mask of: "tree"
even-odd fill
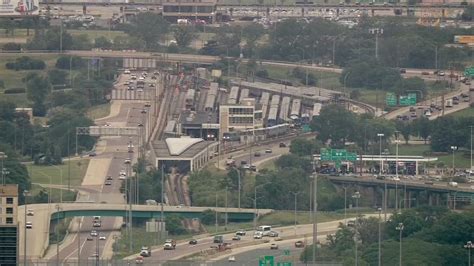
[[[27,98],[33,102],[33,108],[36,115],[44,115],[46,111],[44,104],[46,98],[51,90],[51,84],[48,78],[36,74],[30,78],[26,84]]]
[[[474,17],[474,6],[470,5],[464,9],[462,15],[461,14],[461,19],[464,21],[472,21]]]
[[[312,155],[313,154],[318,152],[322,145],[320,142],[316,142],[316,140],[310,140],[303,138],[298,138],[293,140],[292,139],[290,146],[290,152],[297,155],[302,156]]]
[[[154,13],[148,12],[140,13],[130,20],[130,25],[126,29],[126,31],[130,36],[139,38],[139,39],[143,40],[147,49],[153,49],[158,47],[158,42],[168,33],[169,29],[169,24],[161,15]]]
[[[356,115],[343,107],[338,105],[327,105],[322,108],[319,116],[315,117],[311,123],[311,128],[319,133],[317,137],[320,140],[324,143],[330,141],[330,145],[333,147],[344,147],[346,141],[352,141],[356,138],[354,134],[356,127]]]
[[[185,25],[178,25],[174,30],[174,37],[178,46],[181,47],[186,47],[190,45],[191,43],[196,37],[193,27],[192,27]]]
[[[48,78],[51,83],[51,84],[56,85],[62,84],[66,84],[66,78],[68,74],[65,71],[54,69],[48,71]]]
[[[410,123],[402,121],[397,120],[395,126],[397,130],[401,133],[404,139],[406,144],[408,144],[412,131],[412,127]]]
[[[420,136],[424,141],[426,145],[427,140],[429,137],[431,133],[431,124],[429,120],[429,119],[424,116],[422,117],[417,119],[413,121],[413,127],[416,131],[419,137]]]
[[[169,233],[173,235],[178,235],[182,234],[186,231],[182,224],[182,222],[183,218],[180,216],[176,214],[170,214],[170,215],[166,217],[165,222],[166,220],[166,227]]]

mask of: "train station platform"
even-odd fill
[[[155,163],[155,168],[160,169],[163,165],[165,168],[174,167],[178,167],[182,171],[194,171],[204,166],[218,151],[218,142],[212,141],[206,141],[201,138],[180,137],[182,138],[168,138],[161,141],[157,141],[152,144],[152,159]]]

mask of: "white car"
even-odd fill
[[[263,235],[261,232],[256,232],[253,236],[254,239],[262,239]]]
[[[119,178],[119,180],[125,180],[128,178],[126,176],[122,175],[120,175]]]
[[[124,74],[130,74],[131,73],[130,70],[126,69],[124,70]]]
[[[32,229],[32,222],[28,221],[26,223],[26,228],[28,229]]]
[[[228,262],[235,262],[236,261],[235,256],[231,256],[228,258]]]
[[[101,236],[100,235],[99,240],[106,240],[106,236]]]
[[[126,164],[130,164],[131,162],[132,161],[128,158],[126,159],[125,159],[124,163]]]
[[[98,236],[98,234],[96,230],[92,230],[90,234],[92,236]]]
[[[119,174],[121,176],[126,176],[126,171],[125,170],[121,170]]]

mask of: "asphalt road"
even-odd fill
[[[438,106],[443,106],[446,104],[442,102],[442,97],[440,96],[435,98],[426,100],[422,102],[417,103],[417,106],[413,106],[416,110],[416,117],[423,115],[423,111],[429,108],[432,103]],[[406,115],[410,117],[411,113],[410,110],[410,106],[402,107],[384,115],[384,118],[389,119],[394,119],[398,116],[402,116]],[[460,96],[461,93],[469,94],[469,86],[459,82],[460,89],[451,92],[444,95],[444,100],[450,99],[454,96]],[[446,115],[469,107],[469,102],[463,102],[462,97],[459,104],[452,107],[444,107],[444,115]],[[439,117],[443,115],[443,111],[434,111],[428,119],[432,120]]]
[[[126,158],[131,158],[133,163],[136,159],[138,145],[138,141],[137,137],[101,137],[102,146],[96,149],[97,153],[96,157],[91,158],[91,162],[94,160],[105,160],[109,163],[104,176],[104,171],[99,171],[95,174],[93,169],[87,169],[92,171],[91,175],[94,175],[93,185],[83,184],[83,186],[93,190],[89,195],[88,200],[95,202],[106,203],[125,203],[124,195],[119,192],[122,181],[118,179],[120,171],[126,169],[124,162]],[[95,260],[94,255],[98,252],[100,257],[110,257],[110,246],[113,240],[113,232],[120,228],[122,222],[122,218],[103,217],[100,228],[92,228],[92,217],[82,217],[80,225],[79,234],[70,234],[69,240],[60,246],[59,257],[59,261],[64,263],[68,261],[77,261],[78,250],[80,250],[80,261]],[[146,121],[151,118],[149,113],[143,113],[144,105],[143,101],[125,101],[120,105],[120,109],[117,115],[106,119],[98,119],[97,125],[116,127],[128,126],[135,127],[139,124],[143,124],[147,126]],[[87,236],[90,235],[91,230],[96,230],[100,236],[105,236],[106,240],[96,241],[97,237],[90,241],[87,240]],[[116,84],[120,89],[124,89],[123,84],[125,78],[123,74]],[[128,144],[130,140],[134,145],[134,153],[128,153]],[[104,185],[106,176],[112,176],[111,185]],[[146,81],[146,87],[150,83],[155,83],[155,80],[151,80],[149,75]],[[49,257],[50,261],[57,261],[56,253]],[[104,250],[107,245],[109,250]]]

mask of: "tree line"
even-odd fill
[[[311,128],[318,133],[317,139],[333,148],[345,148],[349,142],[349,149],[366,153],[378,154],[380,143],[385,149],[395,137],[395,132],[398,131],[400,140],[404,139],[406,143],[414,136],[422,138],[426,143],[429,139],[432,152],[449,152],[452,145],[462,148],[469,149],[470,141],[470,130],[469,126],[474,124],[474,117],[463,117],[447,116],[441,117],[432,121],[425,117],[421,117],[411,121],[402,121],[400,120],[392,121],[381,118],[374,117],[368,114],[358,115],[345,109],[342,105],[328,105],[323,107],[319,116],[314,118],[311,123]],[[379,132],[384,134],[383,138],[378,137]]]
[[[460,213],[454,212],[442,207],[421,206],[417,208],[405,210],[399,213],[394,213],[386,223],[374,217],[366,218],[358,218],[352,228],[341,223],[337,232],[327,237],[327,242],[318,247],[317,261],[342,263],[342,265],[355,265],[355,241],[357,241],[358,255],[358,265],[378,265],[378,243],[379,221],[381,225],[381,243],[382,265],[399,265],[399,247],[400,235],[397,226],[401,223],[403,224],[402,239],[403,265],[465,265],[467,261],[467,253],[463,246],[474,237],[474,229],[472,221],[474,214],[472,210]],[[312,261],[312,246],[308,246],[301,255],[301,262]]]

